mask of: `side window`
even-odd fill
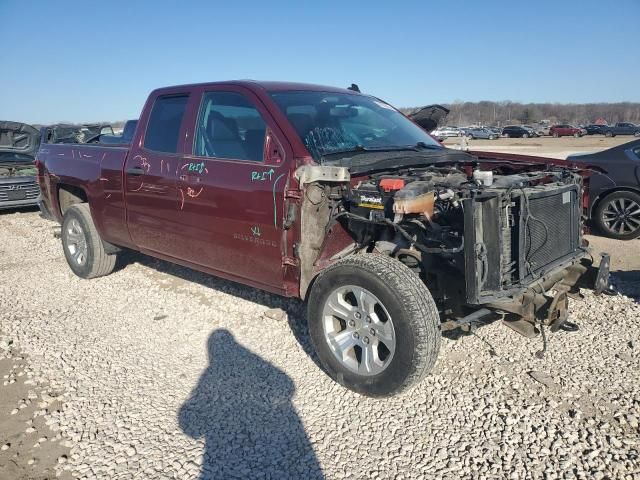
[[[188,99],[188,95],[174,95],[172,96],[158,97],[155,101],[150,115],[145,134],[144,147],[153,151],[169,153],[176,153],[177,149],[180,129],[183,117],[185,112]]]
[[[266,123],[256,108],[244,95],[234,92],[208,92],[203,95],[194,142],[194,155],[208,157],[243,160],[262,162],[266,129]]]

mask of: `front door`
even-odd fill
[[[176,222],[185,237],[179,256],[182,260],[224,273],[233,278],[277,290],[283,287],[283,257],[285,251],[283,221],[285,191],[290,171],[290,156],[278,138],[284,138],[260,100],[242,87],[225,87],[204,89],[192,99],[191,114],[195,119],[193,132],[189,135],[193,140],[185,143],[185,154],[179,167],[177,182],[178,196]]]

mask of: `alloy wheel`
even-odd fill
[[[602,213],[602,218],[604,226],[613,233],[620,235],[628,234],[638,230],[640,227],[640,205],[634,200],[627,198],[616,198],[608,203]]]
[[[87,242],[85,234],[79,222],[74,218],[68,223],[66,234],[66,247],[70,255],[74,262],[81,266],[85,265],[87,261]]]
[[[377,297],[367,290],[361,287],[349,285],[335,289],[329,295],[323,308],[322,319],[325,340],[337,360],[346,368],[358,374],[368,376],[379,374],[387,368],[393,358],[396,348],[396,337],[392,319],[384,305]]]

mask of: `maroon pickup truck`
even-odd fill
[[[37,160],[44,209],[62,224],[62,245],[71,270],[86,279],[111,273],[120,250],[131,249],[281,295],[307,300],[310,337],[329,376],[352,390],[371,396],[388,396],[416,384],[435,364],[443,329],[470,328],[497,319],[526,336],[568,328],[568,300],[583,284],[602,292],[608,282],[608,257],[597,272],[593,269],[582,233],[583,172],[565,161],[485,153],[476,155],[445,148],[402,114],[380,99],[346,89],[286,83],[239,81],[162,88],[150,94],[130,145],[42,144]]]

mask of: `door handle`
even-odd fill
[[[147,172],[141,167],[134,167],[126,170],[127,175],[138,176],[145,174]]]

